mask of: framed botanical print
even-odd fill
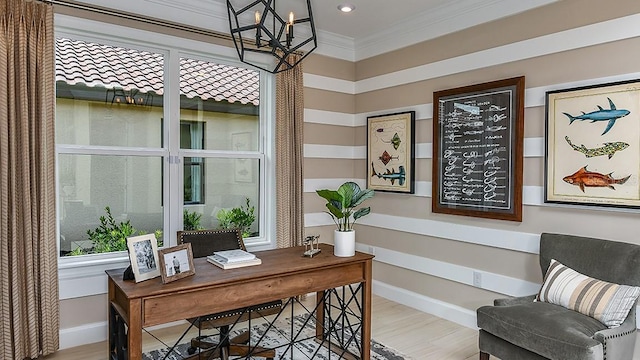
[[[640,80],[627,81],[551,91],[546,93],[545,202],[577,205],[640,208]]]
[[[367,164],[369,168],[367,179],[367,188],[382,191],[414,194],[415,140],[415,111],[405,112],[385,115],[371,116],[367,118]]]

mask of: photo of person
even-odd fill
[[[174,276],[183,272],[190,270],[189,262],[188,253],[186,249],[181,249],[181,250],[168,253],[164,254],[163,256],[165,267],[165,271],[168,276]]]
[[[147,273],[153,271],[157,269],[157,267],[154,256],[153,248],[150,240],[147,240],[134,243],[133,246],[139,271],[142,274]]]

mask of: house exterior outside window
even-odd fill
[[[272,231],[267,209],[272,200],[268,197],[272,164],[269,163],[270,140],[268,114],[261,106],[261,75],[258,71],[216,61],[213,55],[135,42],[131,43],[75,36],[61,36],[59,31],[56,37],[56,133],[59,245],[62,267],[69,265],[68,258],[98,259],[105,253],[126,255],[126,244],[110,241],[104,227],[129,236],[155,232],[162,246],[175,245],[175,231],[181,230],[184,211],[198,215],[200,228],[220,227],[220,215],[233,208],[244,207],[247,202],[253,207],[256,220],[248,230],[246,243],[269,247],[273,240],[266,235]]]

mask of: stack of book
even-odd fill
[[[216,252],[212,255],[207,256],[207,261],[223,269],[229,269],[248,266],[257,265],[261,264],[261,260],[255,256],[255,255],[240,249],[232,250],[222,251]]]

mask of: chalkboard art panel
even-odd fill
[[[434,92],[433,141],[433,167],[432,212],[503,220],[522,221],[522,196],[524,105],[524,77],[513,78]]]
[[[545,202],[571,205],[631,208],[640,209],[640,80],[626,81],[550,91],[546,93],[546,113]]]
[[[414,155],[415,137],[415,110],[399,113],[367,117],[367,162],[369,169],[367,180],[367,188],[382,191],[414,194],[414,171],[415,159]]]

